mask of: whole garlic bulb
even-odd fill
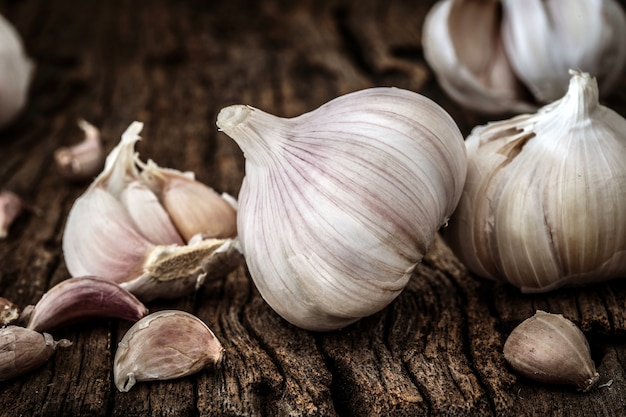
[[[626,67],[626,14],[615,0],[481,0],[442,0],[434,5],[424,21],[423,32],[424,55],[442,87],[449,95],[463,106],[484,113],[516,113],[527,112],[561,97],[567,89],[570,68],[576,68],[598,78],[603,93],[610,93]]]
[[[567,94],[561,99],[540,109],[536,114],[527,114],[475,128],[466,140],[469,164],[466,184],[460,203],[445,232],[446,239],[457,256],[476,274],[493,279],[506,281],[526,292],[546,291],[566,285],[578,285],[626,276],[626,124],[626,120],[610,109],[599,104],[596,80],[585,73],[573,72]]]
[[[26,104],[29,85],[31,81],[34,69],[34,65],[30,58],[25,53],[22,42],[18,33],[10,22],[0,15],[0,128],[11,122],[23,108]]]
[[[434,102],[416,93],[396,88],[371,88],[336,98],[313,111],[291,119],[280,118],[248,106],[238,105],[222,108],[216,124],[238,143],[246,159],[246,174],[240,191],[237,224],[243,252],[252,278],[263,297],[274,310],[291,323],[309,330],[330,330],[340,328],[382,309],[401,292],[434,239],[437,230],[445,223],[457,204],[466,175],[466,156],[462,137],[452,118]]]

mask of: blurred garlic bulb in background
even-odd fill
[[[442,0],[434,5],[424,21],[423,36],[424,55],[442,87],[449,95],[463,106],[484,113],[517,113],[529,111],[530,106],[549,103],[561,97],[567,89],[570,67],[587,72],[598,79],[602,93],[610,92],[626,67],[626,15],[616,0]]]
[[[83,195],[76,200],[68,216],[63,238],[63,252],[68,270],[73,277],[90,275],[102,277],[118,283],[143,301],[161,297],[175,298],[188,293],[202,284],[207,274],[223,274],[234,268],[241,259],[236,242],[236,209],[207,186],[195,180],[192,174],[161,168],[151,161],[147,164],[140,161],[134,150],[143,124],[135,121],[122,136],[120,144],[112,150],[106,160],[104,169]],[[178,193],[175,201],[166,198],[171,193]],[[141,173],[138,166],[145,168]]]
[[[542,108],[535,114],[527,114],[475,128],[466,141],[469,165],[465,188],[459,204],[444,235],[454,252],[472,271],[481,276],[508,282],[526,292],[546,291],[566,285],[580,285],[626,276],[626,137],[626,119],[610,109],[599,104],[597,82],[588,74],[573,71],[567,94],[561,99]]]
[[[437,231],[445,223],[457,204],[466,175],[466,156],[462,137],[453,119],[434,102],[416,93],[395,88],[370,88],[339,97],[306,114],[290,119],[280,118],[249,106],[235,105],[221,109],[217,121],[218,127],[236,141],[244,153],[246,174],[239,195],[238,230],[244,255],[252,278],[263,297],[273,309],[292,324],[310,330],[329,330],[341,328],[382,309],[401,293],[419,262],[433,242]]]
[[[18,33],[14,27],[0,14],[0,128],[10,123],[25,106],[27,99],[28,90],[34,70],[34,65],[30,58],[25,53],[22,42]]]

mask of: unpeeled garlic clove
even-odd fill
[[[0,297],[0,327],[5,326],[11,324],[19,319],[20,315],[20,311],[19,307],[6,298]]]
[[[223,354],[223,349],[220,342],[206,324],[198,318],[186,312],[175,310],[165,310],[148,315],[133,325],[122,338],[117,349],[114,360],[114,382],[119,391],[127,393],[138,381],[166,380],[183,377],[196,373],[209,366],[220,362]]]
[[[47,333],[42,334],[36,331],[17,326],[11,325],[0,329],[0,381],[11,379],[27,373],[42,366],[53,354],[57,346],[66,347],[72,343],[65,339],[55,341],[51,335]]]
[[[572,322],[559,314],[552,314],[538,310],[534,316],[524,321],[511,332],[504,345],[504,357],[517,372],[531,379],[546,383],[576,385],[580,391],[588,391],[599,380],[599,375],[591,358],[588,342],[581,330]]]
[[[528,114],[476,127],[466,140],[469,165],[467,179],[461,200],[444,233],[445,239],[462,262],[477,275],[510,283],[526,292],[543,292],[567,285],[572,286],[595,283],[614,278],[623,278],[626,274],[626,140],[626,119],[599,103],[597,82],[589,74],[573,71],[569,89],[563,98],[542,108],[536,114]]]
[[[38,331],[49,331],[69,325],[97,318],[117,318],[132,321],[136,321],[148,314],[148,309],[132,294],[118,285],[108,280],[92,276],[69,278],[54,286],[38,301],[30,315],[27,328]]]
[[[370,88],[339,97],[306,114],[290,119],[280,118],[249,106],[235,105],[221,109],[217,119],[218,127],[236,141],[244,153],[246,174],[239,194],[238,229],[241,246],[252,278],[263,297],[276,312],[294,325],[311,330],[331,330],[341,328],[382,309],[401,293],[423,256],[434,241],[437,230],[443,225],[456,206],[462,190],[466,171],[465,149],[462,137],[452,118],[434,102],[416,93],[396,88]]]
[[[76,200],[69,214],[63,237],[63,249],[67,268],[72,276],[94,275],[106,278],[123,285],[144,301],[160,297],[176,297],[192,291],[209,274],[214,274],[218,269],[205,270],[201,266],[214,264],[233,265],[242,259],[235,251],[215,251],[222,245],[237,247],[228,239],[223,239],[216,245],[214,241],[201,245],[185,245],[185,238],[189,230],[179,228],[187,208],[176,209],[176,205],[195,205],[188,212],[209,211],[201,216],[190,216],[186,225],[200,217],[205,220],[214,214],[203,201],[196,201],[189,196],[203,197],[194,191],[185,193],[187,197],[178,200],[167,197],[170,177],[184,176],[177,171],[158,167],[153,163],[143,164],[135,153],[134,148],[143,125],[136,121],[124,132],[120,143],[108,155],[103,172],[99,175],[84,194]],[[191,183],[194,190],[208,188],[185,176],[185,188]],[[235,211],[225,199],[221,199],[233,216]],[[223,259],[225,252],[234,257],[229,262]],[[205,230],[205,223],[197,224],[197,230]],[[164,277],[151,275],[155,273],[167,273]],[[167,269],[175,266],[177,271]],[[162,181],[156,178],[168,177]]]
[[[6,238],[8,235],[8,231],[11,225],[23,210],[24,204],[21,198],[16,193],[6,190],[0,191],[0,239]]]
[[[0,15],[0,68],[2,68],[0,75],[0,128],[5,126],[15,119],[16,116],[20,113],[27,103],[29,86],[32,80],[35,67],[34,63],[27,55],[24,49],[22,41],[19,34],[10,22]]]
[[[104,152],[101,141],[99,129],[86,121],[81,119],[78,123],[79,127],[84,132],[85,136],[83,141],[75,145],[58,149],[54,155],[58,170],[65,177],[72,180],[85,180],[93,177],[100,172],[103,167],[104,161]]]

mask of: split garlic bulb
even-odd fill
[[[0,14],[0,126],[1,128],[11,122],[23,108],[26,104],[29,85],[31,81],[34,69],[34,65],[30,58],[25,53],[22,42],[18,33],[14,27]]]
[[[262,296],[274,310],[291,323],[306,329],[323,331],[341,328],[385,307],[403,290],[418,263],[431,245],[439,228],[445,223],[457,204],[466,175],[466,156],[462,137],[452,118],[434,102],[416,93],[396,88],[371,88],[336,98],[313,111],[291,119],[280,118],[249,106],[237,105],[223,108],[218,116],[217,126],[234,139],[244,152],[246,174],[239,194],[238,225],[239,237],[250,274]]]
[[[601,93],[610,93],[626,67],[626,15],[616,0],[442,0],[435,4],[424,21],[423,34],[424,55],[443,89],[454,99],[465,107],[484,113],[529,112],[540,104],[549,103],[561,97],[567,89],[570,68],[576,68],[589,73],[600,81]]]
[[[448,243],[461,260],[478,275],[511,283],[526,292],[546,291],[566,285],[578,285],[626,276],[626,268],[626,120],[615,112],[599,104],[596,80],[585,73],[573,72],[567,94],[561,99],[540,109],[536,114],[527,114],[475,128],[466,141],[469,164],[466,185],[458,207],[445,233]]]

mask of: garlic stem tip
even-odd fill
[[[251,107],[244,105],[232,105],[221,109],[217,117],[217,121],[216,123],[219,129],[223,131],[226,131],[242,123],[247,117],[251,111]]]

